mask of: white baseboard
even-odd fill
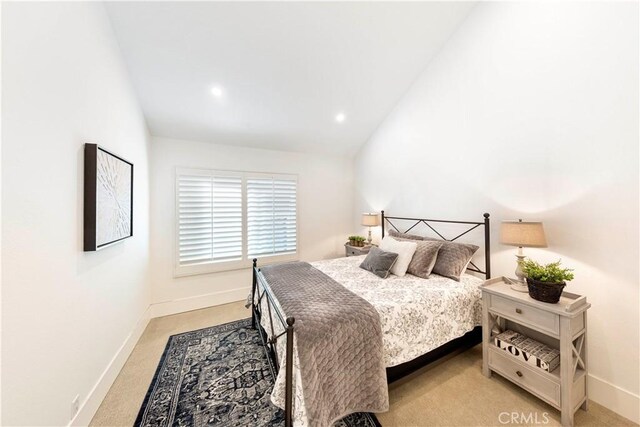
[[[152,318],[175,314],[228,303],[245,300],[250,290],[249,287],[217,292],[209,294],[152,304],[146,309],[131,332],[126,338],[123,343],[109,363],[95,385],[81,405],[79,411],[68,426],[88,426],[106,395],[134,348],[149,322]]]
[[[150,311],[152,318],[176,314],[209,307],[245,300],[250,292],[250,287],[243,287],[224,291],[220,291],[208,294],[157,303],[151,304]]]
[[[151,319],[149,306],[147,307],[131,332],[126,338],[123,343],[109,363],[93,388],[88,394],[86,399],[82,403],[78,412],[68,425],[71,426],[88,426],[113,383],[118,375],[145,329]]]
[[[588,393],[590,399],[611,410],[636,423],[640,423],[640,396],[619,387],[609,382],[591,374],[588,374]]]

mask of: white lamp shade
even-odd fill
[[[380,225],[379,218],[378,214],[374,213],[364,213],[362,216],[362,220],[361,225],[366,226],[376,226]]]
[[[503,221],[501,225],[500,236],[500,241],[502,244],[522,247],[547,247],[547,243],[542,222],[507,221]]]

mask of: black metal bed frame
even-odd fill
[[[397,231],[401,233],[407,233],[422,223],[424,224],[442,239],[442,240],[452,242],[457,240],[480,226],[484,226],[484,235],[485,267],[484,271],[480,270],[472,261],[467,269],[477,273],[484,274],[486,279],[491,278],[490,247],[490,213],[483,213],[484,221],[482,222],[447,220],[442,220],[418,218],[385,216],[384,210],[382,210],[381,215],[382,236],[384,239],[385,231],[385,221]],[[430,223],[439,223],[458,224],[469,225],[468,229],[452,238],[448,239],[435,229]],[[401,232],[390,220],[405,220],[414,222],[410,227]]]
[[[294,316],[285,318],[277,307],[270,287],[257,265],[258,258],[254,258],[252,272],[252,327],[259,330],[262,343],[273,362],[276,371],[271,373],[275,379],[280,369],[277,345],[278,339],[285,335],[286,339],[285,362],[285,427],[291,427],[293,422],[293,339],[295,320]],[[490,227],[489,214],[485,212],[483,222],[447,220],[439,220],[419,218],[385,216],[384,211],[381,211],[382,236],[384,237],[385,227],[385,221],[398,232],[407,233],[420,224],[423,223],[443,240],[448,241],[455,241],[480,226],[484,226],[485,271],[483,271],[471,261],[467,269],[485,275],[486,280],[491,277],[490,252]],[[411,361],[387,369],[387,379],[390,383],[460,348],[467,348],[481,342],[481,331],[479,326],[461,337],[453,340]],[[451,239],[447,239],[429,223],[467,224],[469,228]],[[263,315],[261,302],[266,298],[270,332],[265,331],[261,324]],[[404,231],[400,231],[390,220],[414,221],[412,225]],[[275,311],[276,319],[281,325],[284,330],[276,335],[273,315]]]

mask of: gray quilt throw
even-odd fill
[[[304,261],[263,267],[261,271],[286,316],[295,317],[294,334],[300,366],[300,372],[308,421],[311,426],[326,427],[342,417],[354,412],[386,412],[389,406],[386,373],[383,358],[382,332],[378,313],[370,303],[356,295],[328,276]]]

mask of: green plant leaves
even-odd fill
[[[537,262],[527,258],[522,262],[521,267],[526,277],[543,282],[558,283],[574,280],[573,269],[561,268],[561,260],[544,265],[542,265]]]

